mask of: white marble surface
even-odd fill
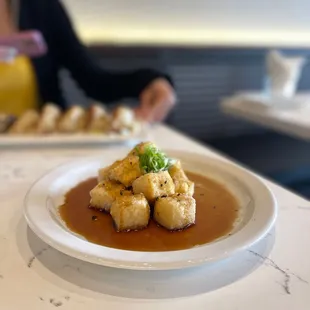
[[[230,115],[250,121],[267,128],[301,139],[310,140],[310,93],[306,93],[296,96],[296,99],[304,103],[300,108],[292,109],[283,109],[268,107],[253,101],[253,102],[237,96],[233,96],[225,99],[221,102],[221,107],[222,111]]]
[[[30,148],[21,150],[17,148],[0,148],[0,207],[1,211],[0,222],[0,310],[71,309],[77,310],[88,309],[136,309],[140,307],[144,309],[216,309],[225,310],[292,309],[305,310],[310,308],[310,252],[309,247],[310,225],[310,203],[278,186],[266,181],[275,194],[279,204],[279,215],[275,229],[263,240],[252,248],[217,264],[181,271],[157,272],[140,272],[116,270],[84,263],[64,255],[49,247],[41,241],[28,229],[22,214],[23,199],[30,185],[47,170],[78,157],[97,155],[103,150],[87,148],[56,149]],[[217,156],[214,152],[179,134],[161,126],[151,130],[150,137],[163,147],[185,149]]]

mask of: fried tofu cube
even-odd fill
[[[113,167],[110,169],[108,174],[109,178],[109,179],[117,181],[128,187],[132,186],[133,181],[140,177],[143,173],[142,169],[140,167],[140,162],[138,157],[136,156],[127,156],[126,158],[119,162]]]
[[[168,197],[163,197],[158,199],[155,204],[154,211],[154,218],[158,224],[169,230],[180,230],[195,224],[196,206],[196,202],[194,198],[190,196],[186,195],[179,194],[175,194]]]
[[[131,155],[135,155],[137,156],[139,154],[143,154],[146,147],[150,146],[154,147],[158,148],[157,147],[154,143],[150,142],[143,142],[137,145],[130,151],[128,155],[130,156]]]
[[[180,179],[176,178],[172,181],[174,181],[175,187],[175,193],[186,194],[192,196],[194,195],[194,183],[191,181],[187,179]]]
[[[131,192],[126,190],[125,186],[114,181],[110,181],[106,180],[106,181],[100,183],[94,188],[90,191],[90,198],[91,196],[90,205],[91,207],[109,212],[112,204],[118,196],[119,197],[133,194]]]
[[[150,217],[150,208],[148,203],[145,197],[141,194],[136,194],[117,198],[113,203],[111,208],[110,213],[112,217],[117,231],[119,232],[123,231],[138,230],[147,227]]]
[[[180,161],[176,161],[169,169],[169,173],[172,178],[184,179],[188,179],[183,169]]]
[[[182,168],[180,161],[175,162],[169,169],[169,173],[172,178],[175,185],[175,193],[187,194],[188,195],[193,196],[194,192],[194,183],[189,180],[184,171]]]
[[[109,174],[110,170],[118,165],[121,161],[119,160],[117,161],[116,161],[111,165],[104,168],[99,169],[98,174],[98,182],[103,182],[101,181],[109,180]]]
[[[157,197],[164,195],[170,195],[175,193],[175,187],[172,179],[167,171],[163,171],[156,173],[148,173],[140,177],[134,181],[132,185],[133,187],[133,192],[136,194],[141,193],[145,196],[149,203],[153,203]]]

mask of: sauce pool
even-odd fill
[[[92,178],[79,184],[67,193],[65,199],[65,203],[59,208],[60,216],[70,230],[82,236],[89,241],[104,246],[126,250],[137,251],[169,251],[187,249],[210,242],[229,233],[232,229],[234,223],[238,216],[238,203],[234,196],[222,185],[210,179],[193,173],[187,172],[189,179],[195,183],[196,215],[196,224],[184,230],[172,232],[158,226],[152,219],[146,229],[138,231],[124,232],[115,232],[111,215],[88,208],[90,199],[89,191],[97,185],[97,178]]]

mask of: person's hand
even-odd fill
[[[158,78],[148,85],[142,92],[140,96],[140,104],[136,111],[137,116],[142,119],[148,122],[159,122],[165,119],[170,111],[174,106],[176,102],[176,96],[173,88],[167,80],[162,78]]]

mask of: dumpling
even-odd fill
[[[43,109],[41,115],[38,125],[37,130],[38,133],[53,133],[57,131],[58,122],[61,116],[61,111],[59,107],[54,104],[46,104]]]
[[[59,122],[58,127],[59,131],[65,133],[75,133],[83,131],[85,129],[86,117],[86,113],[84,109],[82,107],[78,106],[72,106],[62,117]]]

